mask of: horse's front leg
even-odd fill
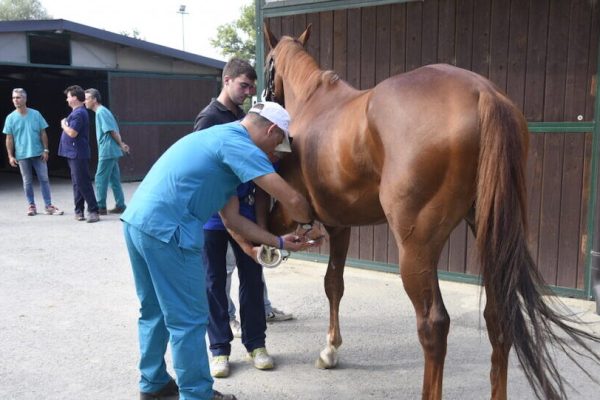
[[[342,342],[339,324],[339,305],[344,292],[344,284],[343,275],[347,253],[349,245],[351,230],[350,228],[336,228],[326,227],[330,240],[330,256],[324,282],[325,291],[329,301],[330,311],[330,320],[327,338],[327,345],[320,353],[319,357],[316,362],[316,367],[323,369],[333,368],[337,365],[338,359],[338,349]]]

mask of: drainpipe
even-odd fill
[[[600,316],[600,252],[593,250],[591,252],[591,258],[592,260],[591,265],[592,291],[593,295],[596,300],[596,313]],[[595,244],[594,249],[599,249],[598,244]],[[599,225],[596,225],[596,230]],[[594,233],[598,235],[598,232]],[[598,224],[598,221],[595,223]]]
[[[600,56],[599,52],[598,59],[598,70],[592,81],[593,83],[592,88],[595,99],[594,122],[592,149],[592,188],[591,192],[592,198],[593,225],[592,229],[587,231],[592,232],[592,245],[590,255],[590,270],[589,274],[590,291],[596,302],[596,313],[600,316],[600,183],[599,179],[600,175],[600,164],[599,160],[600,150],[600,100],[599,96],[600,92]]]
[[[591,295],[595,298],[596,304],[596,313],[600,316],[600,182],[598,182],[600,171],[600,162],[596,162],[595,170],[593,172],[594,182],[592,182],[595,200],[594,209],[592,236],[592,247],[590,253],[591,258],[590,277],[590,281]],[[597,147],[595,150],[595,158],[599,155]],[[597,137],[594,144],[600,144]]]

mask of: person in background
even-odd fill
[[[184,136],[169,148],[152,167],[134,194],[121,218],[124,223],[124,235],[133,271],[137,294],[141,304],[138,324],[141,358],[139,365],[141,374],[140,387],[142,400],[179,395],[179,400],[202,399],[236,399],[231,395],[225,395],[213,390],[213,380],[210,373],[205,338],[209,315],[206,287],[206,270],[203,258],[204,237],[202,226],[211,215],[218,210],[226,227],[234,234],[247,255],[256,258],[258,250],[248,242],[260,243],[292,251],[304,250],[320,243],[312,243],[308,241],[320,236],[319,229],[312,229],[313,213],[307,200],[284,181],[274,170],[267,156],[283,143],[289,149],[289,114],[279,104],[266,102],[239,122],[219,125]],[[302,230],[282,237],[275,236],[239,214],[239,201],[235,191],[239,184],[251,180],[281,202],[291,213],[292,218],[302,224]],[[167,371],[164,356],[169,341],[177,380],[176,384]]]
[[[99,221],[98,208],[89,172],[89,161],[91,154],[89,143],[89,120],[88,111],[84,106],[85,94],[83,89],[76,84],[65,89],[66,101],[72,110],[68,117],[61,120],[61,126],[63,130],[60,141],[58,154],[66,158],[70,168],[73,187],[75,210],[75,219],[79,221],[85,221],[84,211],[86,202],[88,209],[88,217],[87,222],[92,223]]]
[[[33,170],[35,170],[40,186],[45,206],[44,213],[48,215],[63,215],[62,211],[52,204],[50,183],[49,182],[47,163],[49,156],[48,140],[46,130],[48,124],[41,114],[37,110],[27,107],[27,92],[21,88],[15,88],[12,92],[12,99],[15,110],[6,117],[3,132],[6,136],[6,146],[9,163],[12,167],[19,167],[22,178],[25,195],[28,202],[27,216],[35,216],[37,212],[34,196],[33,181]]]
[[[121,214],[126,208],[124,195],[121,183],[121,178],[119,166],[119,158],[129,153],[129,146],[123,142],[119,130],[116,120],[110,110],[102,105],[102,100],[100,92],[96,89],[90,88],[85,91],[85,107],[95,112],[95,122],[98,147],[98,163],[95,177],[96,195],[100,215],[115,214]],[[115,207],[107,211],[106,199],[109,185],[110,185],[115,199]]]

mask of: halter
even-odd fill
[[[271,56],[268,63],[268,67],[265,71],[265,88],[263,91],[263,96],[264,100],[269,101],[275,101],[275,73],[274,60],[272,56]]]

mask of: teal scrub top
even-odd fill
[[[3,133],[7,135],[12,135],[14,140],[15,158],[19,160],[28,158],[41,156],[44,149],[41,139],[41,130],[45,129],[49,126],[41,114],[36,110],[31,108],[27,108],[27,113],[23,117],[16,109],[6,117]]]
[[[110,134],[110,131],[119,132],[119,129],[116,120],[111,111],[104,106],[100,105],[95,112],[95,119],[96,133],[98,145],[98,158],[103,159],[118,158],[123,156],[123,153],[120,147]]]
[[[186,135],[170,147],[153,166],[132,197],[121,219],[149,235],[167,244],[175,234],[181,248],[201,250],[204,243],[202,226],[210,216],[221,209],[232,195],[236,195],[236,187],[241,183],[275,172],[266,154],[254,144],[245,128],[238,121],[227,124],[218,125]]]

